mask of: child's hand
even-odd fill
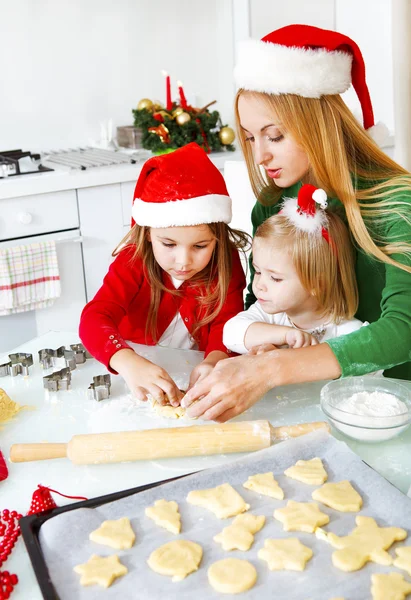
[[[312,345],[317,345],[318,343],[317,339],[309,333],[296,329],[290,328],[290,331],[286,333],[285,341],[288,346],[295,349],[305,347]]]
[[[190,389],[197,383],[209,375],[213,369],[214,365],[203,361],[195,367],[192,371],[190,376],[188,390]]]
[[[114,354],[110,361],[110,366],[123,376],[132,394],[138,399],[143,401],[147,400],[147,394],[151,394],[154,399],[163,405],[168,401],[174,406],[178,406],[183,395],[167,372],[159,366],[140,356],[130,349],[124,349]]]

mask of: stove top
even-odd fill
[[[0,178],[4,178],[12,176],[17,176],[36,173],[40,173],[53,171],[54,169],[41,165],[41,155],[27,151],[23,151],[20,149],[15,150],[0,151]]]

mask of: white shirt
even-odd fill
[[[160,346],[183,349],[198,349],[198,346],[188,330],[179,312],[177,313],[161,337],[157,344]],[[183,281],[171,277],[172,282],[176,290],[182,285]]]

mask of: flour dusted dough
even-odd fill
[[[151,553],[147,562],[151,569],[157,573],[164,575],[172,576],[172,582],[180,581],[193,572],[197,570],[201,561],[203,552],[200,544],[185,540],[176,540],[163,545]]]
[[[135,539],[135,535],[131,527],[130,521],[127,517],[116,520],[107,520],[102,523],[100,527],[89,534],[89,539],[94,542],[106,545],[116,549],[128,549],[133,546]]]
[[[217,517],[222,519],[237,515],[248,510],[250,507],[230,484],[226,483],[216,487],[202,490],[195,490],[188,493],[187,500],[189,503],[206,508],[214,513]]]
[[[306,546],[302,544],[298,538],[287,538],[285,539],[267,539],[264,543],[264,548],[260,549],[258,553],[258,557],[267,562],[269,570],[287,570],[304,571],[306,562],[312,558],[313,554],[312,550]]]
[[[393,563],[394,567],[405,570],[411,577],[411,546],[396,548],[395,551],[397,555]]]
[[[242,485],[247,489],[254,491],[257,493],[278,499],[284,499],[284,492],[275,479],[272,472],[260,474],[249,476],[247,481]]]
[[[248,551],[254,541],[254,536],[253,534],[261,530],[265,523],[265,516],[257,516],[250,514],[241,514],[236,517],[231,525],[223,529],[222,532],[214,537],[215,542],[221,543],[224,550],[228,551],[237,549],[243,551]]]
[[[208,579],[210,584],[217,592],[231,594],[241,593],[250,589],[255,585],[257,578],[257,573],[255,567],[248,561],[240,559],[228,558],[216,562],[211,565],[208,570]]]
[[[0,388],[0,426],[12,420],[21,410],[28,409],[34,409],[34,406],[22,406],[11,399],[4,390]]]
[[[289,468],[284,472],[286,476],[304,483],[312,485],[321,485],[327,480],[328,476],[323,466],[322,460],[317,457],[310,460],[298,460],[295,465]]]
[[[345,480],[337,483],[327,483],[312,492],[312,498],[336,510],[343,512],[356,512],[360,510],[363,502],[361,496],[353,487],[349,481]]]
[[[371,591],[373,600],[404,600],[411,592],[411,584],[404,579],[403,575],[393,572],[388,574],[374,574],[370,577],[372,582]]]
[[[313,503],[298,502],[290,500],[285,508],[277,509],[274,512],[274,518],[283,523],[283,529],[286,531],[300,531],[312,533],[316,530],[316,528],[322,525],[328,524],[330,518],[324,513],[322,513],[317,504],[313,502]]]
[[[181,517],[178,508],[178,504],[174,501],[167,501],[162,499],[155,501],[154,506],[147,507],[145,510],[145,514],[160,526],[175,534],[181,533]]]
[[[85,563],[75,566],[73,570],[77,573],[81,575],[80,582],[81,586],[86,586],[96,584],[106,588],[110,586],[115,579],[122,576],[128,572],[127,568],[123,565],[121,563],[117,555],[113,555],[106,557],[101,557],[97,555],[92,555],[89,560]]]
[[[186,409],[181,406],[174,407],[170,404],[163,405],[155,400],[153,400],[152,405],[153,409],[159,416],[171,419],[177,419],[185,417]]]

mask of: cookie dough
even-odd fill
[[[313,554],[312,550],[301,543],[298,538],[287,538],[285,539],[267,539],[264,543],[264,548],[260,549],[258,553],[259,558],[266,561],[270,570],[287,570],[304,571],[306,562],[312,558]]]
[[[181,530],[181,517],[178,508],[178,504],[174,501],[167,501],[163,499],[155,501],[154,506],[147,507],[145,510],[145,514],[150,518],[158,525],[175,534],[179,534]]]
[[[317,529],[316,536],[330,543],[333,547],[338,549],[332,554],[332,561],[334,565],[341,570],[348,572],[359,570],[369,561],[388,566],[392,564],[393,560],[391,556],[386,550],[396,541],[404,540],[407,536],[407,532],[403,529],[395,527],[380,528],[372,517],[356,516],[356,522],[357,527],[349,535],[340,537],[330,532],[326,532],[321,529]]]
[[[77,573],[81,575],[80,582],[81,586],[86,586],[96,584],[106,588],[110,586],[116,578],[123,576],[128,572],[127,568],[121,563],[117,555],[113,555],[106,557],[101,557],[97,555],[92,555],[86,563],[75,566],[73,570]]]
[[[260,474],[249,476],[247,481],[242,485],[247,489],[254,491],[260,494],[272,497],[280,500],[284,498],[284,492],[275,479],[272,472]]]
[[[327,480],[328,476],[325,470],[321,459],[317,457],[306,461],[304,460],[298,460],[295,465],[287,469],[284,473],[287,476],[301,482],[312,485],[321,485]]]
[[[164,575],[172,576],[172,582],[180,581],[193,572],[197,570],[201,561],[203,552],[200,544],[185,540],[177,540],[165,544],[152,552],[147,562],[151,569],[157,573]]]
[[[200,506],[206,508],[214,513],[217,517],[222,519],[231,517],[247,511],[250,507],[230,484],[226,483],[216,487],[202,490],[195,490],[190,492],[187,497],[188,502],[196,506]]]
[[[312,503],[298,502],[290,500],[285,508],[277,509],[274,512],[274,518],[282,522],[284,531],[298,531],[314,533],[316,528],[329,523],[329,516],[322,512],[321,511],[316,503]]]
[[[210,584],[217,592],[231,594],[241,593],[250,589],[255,585],[257,578],[257,573],[255,567],[248,561],[240,559],[228,558],[216,562],[211,565],[208,570],[208,579]]]
[[[22,406],[11,399],[4,390],[0,388],[0,425],[7,423],[13,419],[21,410],[28,409],[34,409],[34,407],[26,405]]]
[[[411,583],[407,582],[401,574],[392,572],[388,574],[374,574],[370,577],[372,582],[371,591],[373,600],[401,600],[405,599],[407,595],[411,594]]]
[[[216,542],[221,543],[224,550],[228,551],[237,549],[243,551],[247,551],[252,545],[254,541],[254,536],[253,534],[261,530],[265,523],[265,516],[257,516],[250,514],[241,514],[236,517],[231,525],[223,529],[224,530],[213,538]]]
[[[397,556],[392,564],[396,567],[405,570],[411,577],[411,545],[406,547],[401,547],[395,549]]]
[[[89,539],[94,542],[106,545],[116,549],[128,549],[133,546],[135,539],[135,535],[131,527],[130,521],[127,517],[116,520],[108,520],[103,522],[100,527],[89,534]]]
[[[312,492],[312,498],[338,511],[345,512],[356,512],[361,509],[363,502],[361,496],[353,487],[349,481],[345,480],[337,483],[327,483]]]
[[[153,409],[159,416],[171,419],[178,419],[184,417],[186,413],[186,409],[181,406],[174,407],[170,404],[163,405],[155,400],[153,400],[152,405]]]

